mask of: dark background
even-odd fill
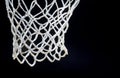
[[[66,35],[66,47],[68,48],[69,54],[69,55],[64,58],[61,59],[61,61],[56,61],[53,63],[46,61],[39,63],[38,63],[33,67],[32,68],[27,65],[26,63],[21,65],[16,61],[15,62],[12,58],[12,34],[10,28],[10,23],[8,17],[7,19],[7,14],[4,0],[0,0],[0,71],[2,71],[4,73],[10,73],[8,72],[14,73],[21,72],[19,73],[24,73],[29,72],[36,73],[38,72],[40,76],[40,73],[58,73],[79,73],[79,75],[98,76],[110,75],[110,74],[112,71],[112,58],[111,53],[108,52],[104,49],[106,48],[104,40],[104,32],[100,27],[99,29],[99,25],[97,22],[97,10],[96,5],[97,5],[95,0],[81,0],[81,1],[79,5],[75,10],[69,22],[69,27],[68,31]]]

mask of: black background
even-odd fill
[[[15,73],[19,72],[23,74],[24,73],[30,72],[35,73],[44,73],[48,74],[49,73],[72,73],[79,73],[79,75],[99,76],[103,76],[107,74],[107,75],[111,73],[112,71],[112,58],[110,53],[105,50],[104,33],[99,27],[99,25],[97,22],[97,15],[96,11],[97,11],[96,5],[97,5],[95,0],[81,0],[80,4],[79,5],[75,10],[69,22],[69,27],[68,31],[66,35],[66,47],[68,48],[69,54],[69,55],[64,58],[61,59],[61,61],[56,61],[53,63],[46,61],[39,63],[38,63],[33,67],[32,68],[27,65],[26,63],[22,65],[12,59],[12,35],[10,29],[10,23],[8,17],[7,19],[7,14],[4,0],[0,0],[0,71],[2,71],[4,73]]]

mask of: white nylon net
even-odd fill
[[[26,61],[29,64],[27,65],[34,66],[38,60],[39,63],[40,62],[46,59],[47,59],[51,62],[53,62],[56,60],[60,60],[60,59],[68,54],[68,52],[64,44],[65,43],[64,38],[65,38],[65,34],[68,28],[68,22],[74,10],[77,6],[80,0],[6,0],[6,6],[8,14],[9,19],[11,23],[11,29],[13,36],[13,58],[16,59],[22,64]]]

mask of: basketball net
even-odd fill
[[[44,0],[44,5],[39,3],[42,0],[32,0],[30,3],[30,5],[27,4],[26,0],[6,0],[6,6],[9,20],[10,20],[11,25],[11,29],[13,36],[13,59],[17,59],[20,64],[22,64],[26,61],[28,65],[32,67],[33,66],[37,63],[35,62],[41,62],[47,59],[51,62],[55,62],[53,61],[57,60],[59,61],[62,57],[64,57],[69,54],[68,53],[67,49],[65,46],[65,33],[66,33],[69,26],[68,22],[73,13],[74,9],[76,8],[79,3],[80,0]]]

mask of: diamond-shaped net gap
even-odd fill
[[[59,60],[63,57],[64,57],[69,54],[68,53],[67,49],[64,44],[65,44],[64,38],[65,40],[65,34],[67,30],[69,25],[68,22],[74,10],[77,6],[80,0],[6,0],[6,8],[8,13],[8,17],[11,23],[11,29],[13,36],[13,58],[16,59],[22,64],[26,61],[29,64],[27,65],[34,66],[38,60],[38,62],[40,62],[46,59],[47,59],[51,62],[54,62],[55,60]]]

